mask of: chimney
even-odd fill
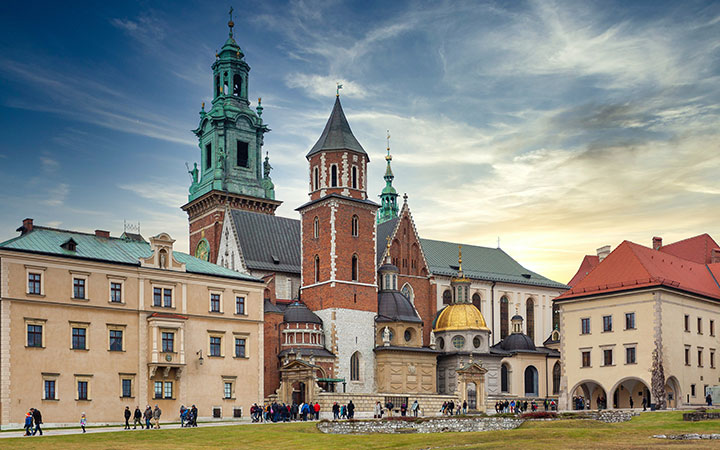
[[[711,260],[710,262],[711,264],[720,263],[720,249],[716,248],[711,250]]]
[[[21,232],[21,235],[25,235],[27,233],[31,232],[33,229],[33,219],[31,218],[27,218],[22,221],[22,226],[17,229],[16,231]]]
[[[610,245],[606,245],[597,249],[597,255],[599,259],[599,262],[602,262],[611,252],[611,247]]]
[[[652,242],[652,248],[655,250],[659,250],[660,247],[662,247],[662,239],[663,238],[655,236],[657,237],[653,237]]]
[[[95,235],[98,237],[106,238],[110,238],[110,233],[109,231],[101,230],[95,230]]]

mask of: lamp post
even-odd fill
[[[204,359],[202,355],[202,350],[200,350],[196,352],[196,355],[199,355],[199,364],[202,365],[204,361]]]

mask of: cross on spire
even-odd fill
[[[234,10],[232,6],[231,5],[229,12],[228,11],[229,16],[229,20],[228,24],[230,31],[229,29],[229,33],[230,37],[233,37],[233,29],[234,25],[233,16],[233,12]]]

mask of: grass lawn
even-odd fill
[[[569,420],[549,422],[528,422],[516,430],[475,433],[406,434],[396,435],[325,435],[316,430],[315,423],[302,423],[234,426],[168,430],[82,434],[41,438],[17,438],[0,440],[0,447],[21,449],[42,448],[81,450],[102,449],[231,449],[269,449],[276,448],[296,450],[314,449],[426,449],[523,448],[562,449],[593,448],[614,449],[682,446],[696,448],[718,448],[720,441],[676,441],[652,439],[653,434],[708,433],[720,433],[720,421],[686,422],[682,421],[682,411],[669,412],[647,413],[621,424],[609,424],[588,420]]]

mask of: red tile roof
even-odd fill
[[[573,287],[577,284],[589,274],[599,263],[599,257],[596,255],[586,255],[583,260],[578,270],[571,280],[567,284],[572,287]]]
[[[660,251],[666,253],[700,264],[711,264],[712,249],[720,248],[720,246],[706,233],[660,247]]]
[[[593,270],[569,290],[556,299],[560,300],[604,293],[615,292],[653,286],[667,286],[708,297],[720,300],[720,286],[716,280],[717,275],[720,275],[720,264],[711,264],[718,267],[716,277],[711,272],[714,268],[664,252],[651,249],[625,240]]]

